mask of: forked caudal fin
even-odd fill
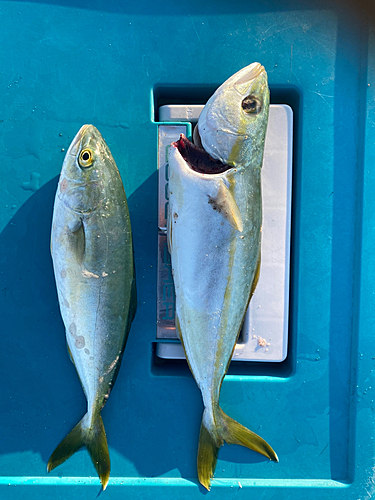
[[[262,438],[225,414],[219,407],[214,416],[216,427],[210,430],[206,427],[204,417],[201,425],[198,450],[198,477],[201,484],[208,490],[210,490],[210,485],[216,465],[217,457],[219,449],[225,441],[229,444],[238,444],[249,448],[278,463],[278,458],[275,452],[269,444]]]
[[[82,447],[86,447],[88,450],[101,482],[103,490],[106,488],[110,474],[110,461],[106,435],[100,412],[96,412],[90,423],[88,413],[82,419],[64,439],[57,447],[49,459],[47,466],[47,471],[49,472],[64,462]]]

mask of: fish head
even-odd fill
[[[64,160],[59,182],[58,195],[65,205],[74,211],[84,214],[93,212],[96,208],[102,204],[105,199],[107,168],[108,164],[114,163],[112,156],[100,132],[92,125],[83,125],[75,137],[68,150]]]
[[[220,86],[207,102],[199,118],[198,125],[198,130],[202,147],[210,156],[230,166],[245,166],[251,164],[262,164],[265,136],[267,127],[269,106],[269,91],[266,71],[260,63],[253,63],[236,73]]]

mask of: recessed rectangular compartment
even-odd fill
[[[292,178],[293,125],[293,112],[290,106],[281,104],[271,105],[266,140],[262,176],[263,222],[262,229],[262,255],[260,277],[257,287],[248,309],[240,336],[233,354],[233,360],[246,361],[281,362],[287,357],[288,340],[289,284]],[[186,104],[188,105],[175,104],[159,106],[158,149],[159,188],[158,209],[158,286],[157,309],[157,336],[156,355],[163,359],[184,359],[184,353],[174,326],[175,314],[175,300],[171,265],[165,230],[168,206],[168,195],[167,188],[169,175],[168,150],[172,142],[178,139],[180,134],[190,135],[190,126],[196,125],[203,105]]]

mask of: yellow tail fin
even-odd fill
[[[90,423],[87,413],[82,419],[64,439],[57,447],[49,459],[47,466],[47,471],[49,472],[59,465],[63,463],[82,447],[87,447],[88,450],[101,482],[103,490],[106,488],[110,474],[110,461],[106,435],[100,412],[97,412]]]
[[[219,407],[214,416],[215,426],[209,430],[206,426],[204,417],[202,421],[199,440],[198,453],[198,477],[201,484],[208,490],[210,490],[210,485],[216,465],[218,451],[225,441],[229,444],[238,444],[249,448],[278,463],[277,455],[270,445],[262,438],[225,414]]]

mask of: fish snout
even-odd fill
[[[258,81],[262,80],[267,79],[267,74],[264,66],[259,63],[255,62],[246,67],[240,71],[234,83],[234,88],[242,95],[248,93],[251,89]]]
[[[95,143],[102,138],[101,134],[96,127],[90,124],[84,124],[80,129],[74,138],[68,150],[68,154],[77,157],[80,152],[82,148],[87,147],[91,143]]]
[[[265,69],[264,66],[259,63],[254,63],[249,66],[249,72],[248,76],[249,80],[252,80],[257,78],[263,73],[265,73]]]

